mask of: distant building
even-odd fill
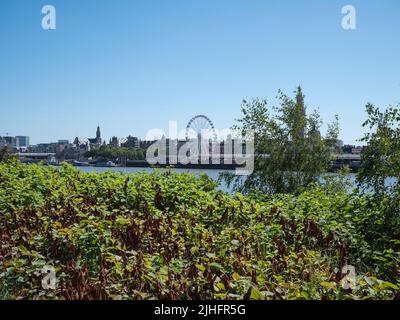
[[[353,145],[344,145],[342,148],[343,153],[346,154],[352,154],[353,147],[354,148],[356,147]]]
[[[132,148],[139,148],[140,146],[139,139],[137,137],[129,136],[126,138],[126,142],[120,145],[123,147]]]
[[[89,142],[92,146],[101,146],[102,142],[101,135],[100,127],[98,125],[96,132],[96,137],[94,138],[88,138]]]
[[[109,144],[109,145],[115,147],[119,147],[120,145],[120,140],[115,136],[114,136],[110,139]]]
[[[4,137],[0,137],[0,147],[7,146],[13,149],[24,150],[26,150],[29,146],[30,145],[28,136],[15,136],[17,137],[10,136],[2,136]]]
[[[7,136],[3,136],[5,137],[1,137],[2,144],[5,145],[12,147],[15,147],[16,143],[16,141],[15,137]]]
[[[57,143],[41,143],[36,145],[28,147],[28,152],[33,153],[56,153],[57,151]]]
[[[360,146],[356,146],[358,147],[353,148],[351,153],[354,155],[360,155],[362,153],[363,149],[364,148]]]
[[[15,147],[18,148],[28,148],[30,144],[30,140],[29,136],[16,136],[15,139]]]
[[[79,161],[86,160],[85,153],[88,151],[86,145],[78,146],[75,144],[63,144],[65,145],[60,145],[59,151],[58,151],[56,156],[58,160],[62,161],[65,160],[75,160]]]
[[[0,148],[2,148],[7,145],[4,139],[2,138],[4,137],[0,137]]]
[[[100,127],[98,125],[96,132],[96,137],[94,138],[80,138],[76,137],[73,144],[80,148],[85,149],[87,150],[85,151],[89,151],[93,149],[97,149],[101,147],[102,143]]]
[[[346,154],[360,155],[362,153],[363,149],[363,147],[362,146],[348,145],[344,145],[342,148],[343,153]]]
[[[68,140],[58,140],[58,142],[46,143],[41,143],[33,146],[29,146],[27,149],[28,152],[33,153],[54,153],[58,155],[64,151],[67,147],[71,146],[71,145]]]
[[[141,140],[139,144],[140,148],[145,149],[147,149],[153,144],[158,140]]]
[[[81,160],[85,159],[84,155],[88,150],[88,146],[83,144],[79,145],[70,143],[69,140],[58,140],[57,142],[47,143],[42,143],[35,145],[31,146],[27,149],[29,153],[34,154],[44,154],[53,153],[57,159],[61,161],[66,160]],[[83,143],[81,140],[78,142]]]

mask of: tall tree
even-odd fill
[[[243,135],[250,130],[254,131],[255,161],[254,170],[252,174],[244,179],[230,174],[222,174],[222,179],[236,190],[245,193],[250,193],[258,190],[264,193],[272,194],[279,193],[299,193],[312,183],[316,182],[327,169],[331,160],[332,149],[336,143],[338,134],[338,124],[336,116],[334,123],[328,126],[328,131],[326,137],[322,137],[320,130],[322,123],[318,112],[316,111],[308,115],[304,95],[300,86],[294,93],[294,100],[279,90],[278,97],[280,105],[274,108],[268,108],[267,101],[262,99],[244,100],[242,106],[242,112],[243,116],[233,128]]]
[[[370,131],[360,140],[366,143],[361,156],[361,167],[357,175],[357,179],[360,189],[365,193],[373,196],[373,200],[380,208],[382,215],[376,225],[372,226],[381,237],[385,234],[391,239],[398,239],[400,235],[400,105],[393,107],[392,106],[383,111],[369,103],[366,107],[368,118],[363,125]]]
[[[399,188],[400,170],[400,106],[394,107],[390,107],[383,111],[369,103],[366,107],[368,118],[362,125],[370,131],[360,140],[366,143],[361,156],[362,164],[358,174],[358,181],[360,186],[364,189],[373,190],[376,196],[383,196]],[[388,178],[398,182],[391,185],[387,185]]]

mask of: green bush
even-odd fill
[[[390,299],[399,298],[399,239],[381,238],[374,227],[382,223],[380,208],[366,197],[338,191],[334,193],[318,186],[298,196],[285,195],[246,197],[239,194],[232,196],[219,191],[214,182],[205,176],[167,172],[141,173],[130,175],[119,173],[85,173],[66,165],[56,168],[11,162],[0,164],[0,298],[5,299],[261,299]],[[41,283],[43,276],[40,272],[44,265],[54,266],[57,278],[56,290],[43,290]],[[354,265],[357,275],[349,290],[342,286],[342,268],[346,265]]]

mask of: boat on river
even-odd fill
[[[115,167],[117,166],[114,162],[110,161],[106,162],[102,162],[95,164],[95,167]]]
[[[90,166],[90,164],[88,162],[74,161],[73,160],[72,165],[77,167],[86,166]]]

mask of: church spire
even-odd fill
[[[98,143],[101,143],[101,133],[99,125],[97,127],[96,135],[96,139]]]

